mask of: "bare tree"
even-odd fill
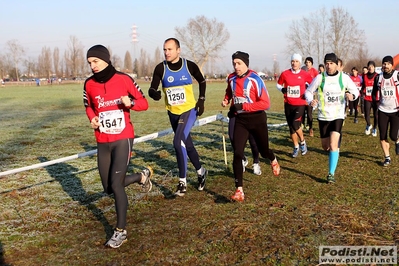
[[[124,71],[129,72],[127,73],[132,73],[133,68],[133,64],[131,55],[129,51],[126,51],[124,59],[124,68],[123,66]]]
[[[30,57],[24,61],[24,63],[26,74],[28,78],[32,78],[36,76],[37,74],[36,72],[37,64],[35,60],[32,58]]]
[[[4,79],[5,77],[6,63],[4,59],[6,57],[1,54],[0,55],[0,79]]]
[[[70,36],[70,39],[68,45],[68,50],[65,51],[65,59],[68,69],[70,70],[73,77],[77,77],[83,73],[82,70],[83,70],[85,65],[85,61],[83,53],[83,47],[82,43],[78,40],[76,36]]]
[[[298,21],[293,21],[286,36],[287,42],[287,52],[290,54],[298,52],[305,56],[312,56],[318,59],[318,62],[322,62],[325,54],[329,52],[334,52],[339,57],[346,61],[355,57],[358,52],[357,50],[364,44],[365,36],[364,31],[358,28],[358,24],[348,12],[341,7],[331,9],[329,13],[324,8],[319,11],[307,15]]]
[[[52,72],[52,64],[51,49],[47,47],[43,47],[42,49],[42,53],[39,55],[38,62],[38,68],[40,77],[46,77],[48,80],[51,76]]]
[[[154,67],[155,69],[155,65],[161,62],[163,59],[162,53],[159,47],[157,47],[154,54],[154,65],[155,63]]]
[[[139,77],[138,73],[140,66],[140,64],[137,58],[135,60],[134,58],[133,67],[133,74],[135,74]]]
[[[348,60],[353,58],[352,54],[356,54],[358,49],[362,46],[365,40],[365,35],[363,30],[358,29],[358,24],[350,14],[344,9],[339,7],[340,8],[333,8],[331,11],[329,21],[330,19],[330,29],[327,35],[328,40],[331,45],[331,49],[336,53],[338,57]]]
[[[25,49],[21,46],[18,40],[12,39],[14,40],[9,40],[6,44],[6,45],[11,56],[14,64],[15,72],[15,76],[17,81],[19,81],[18,64],[19,64],[23,54],[25,53]]]
[[[184,50],[193,61],[198,64],[201,71],[203,67],[210,58],[219,58],[219,54],[230,37],[228,30],[225,27],[224,23],[218,22],[215,18],[211,20],[203,16],[198,16],[194,19],[189,19],[187,26],[183,27],[175,27],[176,37],[180,40],[181,44],[185,46],[186,50]]]
[[[59,77],[61,76],[60,69],[60,61],[59,48],[57,47],[55,47],[53,51],[53,66],[54,72],[57,77]]]
[[[115,54],[111,56],[111,61],[114,67],[119,70],[122,68],[122,61],[120,57],[117,55]]]
[[[140,55],[138,59],[138,69],[137,71],[138,77],[149,76],[152,70],[151,68],[150,70],[151,65],[151,61],[149,56],[147,52],[143,49],[140,50]]]
[[[312,17],[313,32],[312,33],[312,49],[315,49],[308,54],[304,54],[302,55],[306,56],[310,55],[316,58],[319,63],[323,62],[325,54],[327,50],[327,39],[325,38],[320,38],[320,36],[326,36],[328,31],[328,14],[325,8],[322,8],[321,10],[316,13],[312,13],[311,17]]]
[[[62,65],[64,69],[63,70],[62,72],[64,73],[64,77],[68,77],[72,76],[70,68],[68,61],[69,56],[69,52],[68,51],[64,51],[64,64]]]

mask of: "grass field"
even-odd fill
[[[392,165],[382,168],[383,155],[378,138],[364,135],[365,122],[362,118],[357,125],[350,116],[345,123],[336,184],[328,185],[325,181],[328,169],[328,155],[321,148],[317,122],[315,118],[315,138],[307,137],[309,152],[304,156],[291,158],[292,147],[287,127],[269,129],[270,142],[282,168],[280,177],[273,177],[268,160],[261,160],[262,176],[255,176],[249,167],[244,175],[245,203],[232,203],[229,199],[234,190],[231,146],[227,139],[228,167],[224,163],[222,134],[227,135],[227,127],[219,121],[193,128],[192,134],[204,166],[210,171],[204,192],[196,191],[196,173],[191,164],[187,196],[180,198],[173,198],[178,179],[171,134],[166,136],[135,145],[129,172],[139,171],[148,164],[154,168],[153,189],[149,194],[142,194],[138,185],[127,187],[129,202],[127,221],[128,242],[116,250],[104,248],[103,244],[111,236],[115,222],[114,200],[103,193],[97,169],[95,156],[81,158],[37,169],[0,177],[0,265],[317,265],[319,245],[399,245],[399,219],[398,186],[399,159],[391,146]],[[0,172],[57,159],[96,149],[95,139],[84,110],[82,98],[82,84],[36,87],[0,87]],[[131,112],[137,137],[160,131],[170,127],[163,103],[149,99],[150,107],[146,112]],[[208,82],[205,117],[228,111],[220,106],[226,84],[219,82]],[[267,83],[273,104],[268,112],[268,123],[285,123],[282,95],[276,90],[274,82]],[[146,93],[149,83],[139,82]],[[245,152],[250,157],[249,146]]]

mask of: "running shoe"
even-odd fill
[[[354,123],[358,123],[358,119],[356,118],[354,118]]]
[[[389,158],[385,158],[384,163],[383,161],[383,166],[386,167],[390,165],[391,161],[391,159]]]
[[[175,193],[175,195],[180,196],[184,196],[186,192],[186,190],[187,188],[185,183],[181,181],[178,184],[177,189]]]
[[[245,192],[243,192],[238,189],[237,189],[233,195],[232,194],[231,198],[233,201],[237,201],[241,202],[244,201],[245,196],[244,193]]]
[[[244,157],[244,159],[242,161],[243,168],[243,172],[245,172],[246,169],[245,169],[248,164],[248,161],[246,157]]]
[[[328,174],[327,178],[327,182],[330,183],[335,183],[336,181],[334,177],[334,175],[330,174]]]
[[[397,155],[399,155],[399,142],[395,143],[395,150]]]
[[[365,130],[365,134],[368,135],[370,135],[372,127],[372,125],[367,125]]]
[[[298,148],[294,148],[293,150],[292,157],[294,157],[294,158],[298,156],[299,152],[299,149]]]
[[[274,175],[277,176],[280,174],[280,166],[277,160],[277,158],[275,161],[271,162],[271,167]]]
[[[112,248],[118,248],[124,243],[127,241],[127,231],[125,230],[120,231],[120,230],[115,229],[114,232],[113,236],[109,239],[105,245]]]
[[[300,145],[301,154],[304,155],[306,154],[308,150],[307,147],[306,142],[302,145]]]
[[[150,192],[152,188],[152,184],[151,180],[150,180],[153,174],[153,170],[152,168],[148,166],[141,172],[142,176],[146,177],[143,183],[140,183],[142,187],[142,190],[146,193]]]
[[[372,136],[375,137],[377,136],[377,130],[378,129],[374,128],[372,130]]]
[[[256,175],[261,175],[262,171],[261,173],[261,169],[259,163],[254,163],[253,166],[253,173]]]
[[[198,174],[198,190],[201,191],[203,190],[205,185],[206,179],[208,172],[206,169],[204,169],[205,171],[203,175]]]

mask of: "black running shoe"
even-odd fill
[[[144,182],[142,184],[141,182],[143,192],[148,193],[152,188],[152,184],[151,180],[150,180],[153,174],[153,172],[152,168],[148,166],[148,167],[144,169],[141,173],[145,178]]]
[[[199,175],[198,173],[198,190],[201,191],[203,190],[205,185],[206,179],[208,172],[205,168],[205,171],[203,175]]]
[[[180,196],[184,196],[186,192],[186,185],[185,183],[180,181],[177,187],[177,189],[175,193],[175,195]]]
[[[334,177],[334,175],[330,174],[328,174],[327,178],[327,182],[330,183],[335,183],[336,181]]]

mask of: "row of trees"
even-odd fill
[[[9,40],[6,44],[6,54],[0,56],[0,78],[7,78],[18,81],[21,79],[41,77],[49,79],[54,76],[60,78],[64,77],[68,78],[85,77],[91,73],[87,63],[84,47],[76,36],[70,36],[66,49],[62,55],[60,49],[56,47],[52,49],[46,46],[42,48],[41,52],[37,58],[24,58],[26,49],[20,44],[18,40]],[[112,53],[111,47],[108,48],[111,54],[111,60],[116,68],[128,73],[135,73],[141,75],[150,75],[155,63],[162,61],[160,48],[156,48],[154,60],[151,59],[147,52],[142,49],[139,57],[133,61],[129,51],[126,52],[123,62],[119,56]]]
[[[308,15],[299,20],[292,22],[286,35],[287,43],[287,51],[289,54],[298,53],[298,52],[304,56],[312,56],[315,61],[322,63],[326,53],[334,52],[337,56],[343,60],[345,66],[344,70],[349,72],[352,67],[356,66],[359,70],[370,60],[379,60],[369,54],[366,43],[366,39],[364,30],[359,29],[358,24],[350,14],[340,6],[329,11],[324,8]]]
[[[293,21],[286,36],[287,40],[287,54],[300,52],[304,57],[311,56],[318,62],[322,62],[324,55],[328,52],[335,52],[347,65],[361,67],[371,58],[365,44],[365,36],[364,31],[359,29],[358,25],[351,15],[342,8],[337,7],[328,11],[324,8],[297,21]],[[0,55],[0,77],[8,76],[12,79],[19,80],[22,75],[29,77],[85,77],[91,73],[86,61],[84,47],[76,36],[70,36],[66,49],[62,54],[58,47],[52,49],[46,46],[42,48],[41,54],[36,58],[24,58],[25,48],[16,40],[11,40],[6,43],[6,55]],[[197,63],[203,72],[206,65],[218,59],[221,51],[230,37],[229,33],[224,24],[214,19],[209,19],[204,16],[197,16],[196,18],[190,19],[185,27],[176,27],[174,32],[184,48],[185,56]],[[152,57],[142,48],[138,57],[133,61],[130,52],[126,51],[123,61],[118,55],[112,53],[112,48],[108,47],[111,54],[111,61],[116,68],[128,73],[136,73],[139,77],[150,76],[156,64],[162,61],[163,57],[161,50],[157,47]],[[271,74],[280,72],[279,63],[275,60],[272,71],[263,68],[262,71]],[[20,71],[23,66],[25,71]]]

